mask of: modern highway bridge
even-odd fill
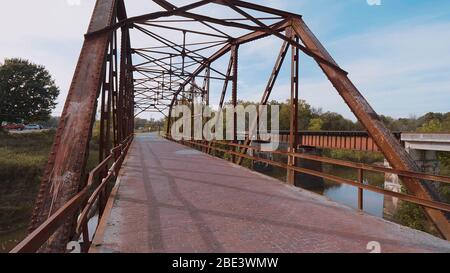
[[[337,64],[308,27],[300,15],[238,0],[211,0],[193,1],[181,7],[164,0],[156,0],[139,3],[146,12],[132,16],[127,13],[128,0],[97,0],[81,52],[36,203],[28,235],[12,252],[66,252],[68,242],[80,242],[82,252],[359,252],[365,252],[367,244],[372,241],[379,242],[385,252],[450,252],[450,245],[447,241],[363,214],[362,202],[364,190],[373,191],[423,206],[427,215],[443,238],[450,240],[450,225],[446,213],[450,212],[450,205],[435,199],[427,187],[429,182],[450,183],[450,178],[422,173],[414,160],[397,139],[386,127],[362,94],[348,78],[348,73]],[[238,104],[239,57],[247,52],[241,49],[251,43],[258,43],[263,39],[277,39],[282,44],[261,96],[260,105],[267,105],[283,64],[290,70],[290,125],[287,149],[274,151],[287,157],[287,163],[253,156],[247,151],[256,150],[250,137],[238,143],[236,126],[230,141],[212,141],[183,139],[176,144],[169,130],[175,119],[171,111],[178,105],[192,106],[197,102],[209,107],[215,91],[220,94],[219,109],[223,108],[230,89],[231,106]],[[381,151],[392,168],[360,164],[305,154],[298,150],[298,109],[301,54],[316,62],[367,132],[371,142],[359,143],[358,147]],[[353,210],[294,187],[295,173],[302,173],[357,187],[360,210]],[[134,117],[145,112],[157,112],[167,117],[168,125],[164,139],[155,135],[133,135]],[[335,164],[353,169],[359,176],[355,181],[297,166],[299,159]],[[407,192],[401,193],[378,188],[363,183],[366,172],[390,173],[398,175]],[[240,167],[244,159],[263,162],[286,169],[287,179],[281,182]],[[96,112],[100,110],[99,165],[92,170],[85,170]],[[96,218],[100,219],[98,227],[95,223]]]

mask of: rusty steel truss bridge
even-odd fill
[[[67,242],[82,239],[82,249],[87,252],[92,242],[88,222],[96,213],[102,218],[111,188],[134,141],[134,117],[145,112],[157,112],[167,117],[168,122],[166,138],[172,142],[169,128],[173,121],[172,108],[179,104],[190,104],[199,101],[208,106],[214,91],[220,94],[219,108],[224,107],[227,91],[231,88],[231,104],[235,106],[238,102],[239,59],[241,47],[248,43],[258,43],[262,38],[275,37],[281,41],[281,46],[266,86],[261,93],[261,106],[268,103],[283,64],[287,63],[290,70],[290,130],[286,133],[287,151],[276,151],[289,157],[287,164],[250,156],[247,151],[254,148],[249,137],[242,144],[236,141],[196,141],[184,140],[180,142],[209,154],[228,153],[235,164],[241,164],[243,158],[264,162],[287,169],[287,184],[293,184],[295,173],[305,173],[358,187],[361,201],[363,188],[422,205],[443,238],[450,239],[450,224],[446,215],[450,210],[450,205],[434,200],[425,184],[431,181],[450,184],[450,178],[420,173],[416,164],[397,139],[386,127],[377,114],[354,84],[349,80],[347,72],[338,65],[311,31],[300,15],[238,0],[211,0],[193,1],[181,7],[164,0],[142,1],[142,5],[151,4],[156,7],[153,12],[133,17],[127,17],[126,0],[97,0],[73,78],[48,163],[43,176],[27,238],[16,247],[12,252],[65,252]],[[382,152],[392,169],[340,161],[298,153],[297,120],[299,97],[300,58],[302,54],[314,60],[366,130],[373,150]],[[361,181],[364,170],[398,174],[408,192],[396,193],[364,184],[360,181],[345,180],[326,174],[297,167],[295,162],[301,158],[346,166],[357,170]],[[99,166],[88,173],[86,166],[94,122],[99,118],[100,128]],[[222,86],[216,91],[213,82]]]

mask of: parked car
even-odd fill
[[[40,130],[43,128],[40,125],[36,124],[29,124],[25,126],[24,129],[25,130]]]
[[[16,130],[20,131],[24,130],[25,126],[22,124],[10,123],[1,127],[6,130]]]

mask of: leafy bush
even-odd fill
[[[427,227],[426,222],[427,224],[427,219],[424,210],[420,206],[412,203],[406,202],[402,202],[397,210],[394,215],[394,219],[401,224],[421,231],[430,232]]]
[[[56,100],[60,91],[49,72],[43,66],[32,63],[27,60],[14,58],[12,59],[5,59],[4,63],[0,65],[0,98],[0,115],[4,121],[16,122],[18,120],[25,120],[31,122],[49,119],[52,109],[56,106]]]
[[[384,157],[381,153],[369,152],[357,151],[347,150],[329,149],[325,149],[323,153],[324,156],[336,159],[351,161],[355,162],[364,163],[370,164],[378,162],[382,162],[384,161]]]
[[[447,203],[450,203],[450,185],[441,185],[439,189],[439,191],[441,195]]]

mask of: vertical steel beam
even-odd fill
[[[191,84],[190,93],[191,102],[190,106],[191,116],[191,121],[190,119],[191,124],[190,129],[191,127],[191,140],[195,140],[195,130],[194,126],[195,122],[195,84],[196,86],[195,80],[195,76],[192,80]]]
[[[224,82],[222,90],[219,104],[220,110],[222,110],[226,94],[228,87],[229,82],[233,67],[233,56],[230,56],[230,58],[226,74],[226,78]]]
[[[127,33],[126,31],[127,27],[122,27],[121,31],[120,50],[120,60],[119,69],[120,73],[119,80],[119,84],[117,104],[118,104],[117,109],[117,122],[118,130],[117,134],[119,143],[124,140],[124,134],[123,130],[124,126],[124,118],[125,113],[124,112],[124,97],[125,87],[126,73],[125,69],[126,65],[126,37]]]
[[[269,99],[283,64],[290,45],[286,40],[282,45],[278,56],[267,84],[260,102],[260,105],[267,105]],[[257,135],[258,138],[259,130],[259,120],[260,112],[258,109],[257,115],[257,119],[253,120],[249,127],[249,134],[246,138],[244,145],[250,145],[252,140],[253,135],[249,135],[256,129]],[[241,165],[243,158],[239,157],[235,163]],[[240,153],[242,154],[246,154],[248,149],[243,147]],[[285,34],[289,35],[288,33]]]
[[[223,106],[228,88],[229,81],[231,76],[233,65],[233,57],[231,54],[225,77],[222,90],[217,113],[215,126],[215,130],[217,130],[220,120],[220,115],[222,115]],[[211,152],[212,145],[214,144],[214,140],[213,140],[209,142],[208,146],[207,153]]]
[[[98,93],[101,85],[110,34],[106,32],[87,38],[83,46],[64,108],[46,169],[42,181],[30,226],[30,231],[34,230],[54,212],[61,207],[72,197],[76,194],[79,189],[88,154],[89,142],[95,117]],[[115,17],[116,0],[98,0],[94,10],[88,32],[92,32],[102,29],[111,25]],[[42,251],[53,252],[63,252],[71,234],[73,220],[72,216],[48,241]]]
[[[299,83],[299,48],[292,46],[291,63],[291,86],[290,109],[290,129],[289,144],[288,151],[295,154],[297,147],[298,121],[298,97],[299,89],[298,91]],[[288,169],[287,172],[287,183],[291,185],[295,185],[295,171]],[[296,166],[296,158],[293,156],[288,156],[288,166]],[[290,30],[288,35],[298,43],[298,36],[294,32]]]
[[[100,119],[99,155],[99,162],[101,162],[110,154],[111,146],[111,126],[113,115],[111,115],[112,111],[112,101],[113,97],[115,76],[114,59],[115,45],[114,41],[115,31],[111,33],[107,58],[107,64],[105,68],[105,73],[102,88],[101,96]],[[99,217],[103,215],[103,210],[106,205],[107,192],[104,190],[100,193],[99,202]],[[101,170],[99,177],[106,177],[107,172],[107,166]],[[101,179],[99,178],[98,183],[99,185],[101,183]]]
[[[210,92],[210,76],[211,72],[209,66],[209,64],[205,70],[205,76],[203,86],[203,96],[202,96],[206,106],[209,106]]]
[[[120,76],[118,98],[118,138],[121,143],[132,131],[132,127],[134,123],[134,103],[133,96],[134,98],[133,85],[131,55],[130,42],[129,27],[125,25],[122,29],[121,43],[120,66]]]
[[[358,188],[358,209],[362,211],[364,210],[364,191],[362,188]],[[360,184],[364,184],[364,174],[363,169],[358,169],[358,181]]]
[[[232,68],[233,73],[232,80],[232,104],[234,108],[233,111],[234,111],[233,116],[233,143],[237,143],[237,114],[236,110],[237,102],[237,92],[238,70],[238,51],[239,45],[235,44],[232,47],[231,51],[233,64],[233,70]],[[232,155],[232,162],[235,162],[235,155]]]
[[[134,100],[135,99],[134,88],[133,66],[131,48],[131,40],[129,32],[129,29],[127,29],[127,53],[126,51],[127,57],[127,72],[128,94],[129,94],[127,102],[128,102],[128,117],[129,123],[128,130],[126,136],[127,137],[132,134],[134,133],[134,126],[135,122],[134,117],[134,110],[135,105]]]
[[[111,122],[112,114],[111,116],[112,98],[112,94],[114,90],[114,49],[115,51],[114,44],[114,31],[111,35],[110,47],[110,51],[108,63],[109,67],[108,72],[108,94],[106,104],[106,108],[107,110],[105,114],[106,123],[105,146],[106,152],[105,156],[108,156],[110,154],[111,144]]]
[[[117,100],[119,84],[118,83],[118,63],[117,44],[118,46],[117,39],[117,31],[115,31],[114,34],[114,52],[113,50],[114,56],[113,60],[114,62],[113,68],[114,70],[114,87],[112,91],[112,111],[112,118],[113,136],[114,146],[116,146],[119,144],[118,139],[118,128],[117,121],[118,123],[117,110]]]
[[[103,80],[100,97],[100,111],[99,134],[99,162],[102,162],[106,155],[107,151],[106,145],[107,141],[106,134],[107,128],[105,128],[107,121],[107,105],[106,100],[110,89],[108,79],[109,78],[106,72],[109,65],[106,65]],[[100,177],[104,177],[105,173],[107,172],[107,168],[103,168],[100,172],[99,178],[97,180],[98,185],[102,182]],[[99,210],[100,212],[105,203],[105,201],[101,193],[99,200]],[[109,59],[110,51],[107,57],[107,62],[109,62],[110,58]]]

